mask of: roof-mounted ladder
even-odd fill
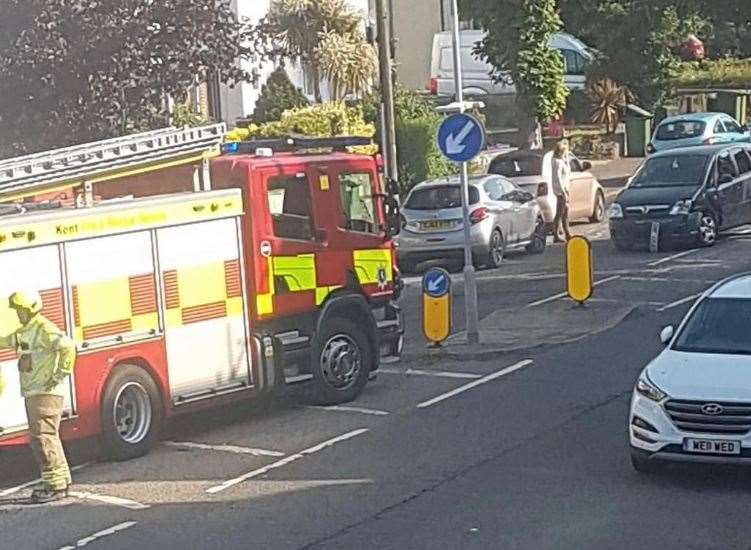
[[[221,147],[226,130],[224,123],[192,128],[169,128],[63,148],[4,160],[0,160],[0,200],[10,200],[80,184],[107,180],[140,168],[158,169],[160,164],[176,165],[204,161],[221,153]]]

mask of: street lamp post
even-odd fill
[[[392,61],[391,57],[392,49],[389,37],[389,28],[387,17],[393,18],[393,13],[387,14],[385,0],[376,0],[375,5],[376,9],[377,39],[379,57],[380,87],[382,102],[381,110],[382,114],[382,127],[384,131],[383,140],[387,172],[388,177],[394,181],[398,180],[398,167],[395,128],[394,96],[393,83]]]
[[[469,216],[469,196],[468,167],[467,162],[461,162],[460,167],[460,177],[462,193],[462,206],[464,237],[464,271],[466,322],[467,344],[479,344],[479,319],[476,280],[471,245],[471,224]],[[461,49],[457,0],[452,0],[453,42],[454,74],[455,91],[460,113],[465,111],[463,88],[463,81],[461,61]]]

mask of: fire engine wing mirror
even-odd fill
[[[398,201],[393,196],[389,195],[384,197],[383,205],[384,203],[385,231],[385,238],[388,240],[399,234],[401,229],[400,212]]]
[[[395,197],[399,195],[399,186],[397,181],[393,179],[388,179],[387,184],[387,193],[393,197]]]

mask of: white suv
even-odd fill
[[[634,389],[629,417],[629,428],[632,462],[635,469],[641,472],[653,471],[660,461],[751,463],[751,272],[729,278],[713,286],[695,303],[677,330],[668,326],[662,331],[661,338],[667,348],[643,370]]]

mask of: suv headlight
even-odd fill
[[[674,204],[670,212],[670,215],[685,215],[689,214],[693,205],[693,200],[680,200]]]
[[[607,215],[609,219],[618,219],[623,218],[623,209],[619,203],[614,203],[608,208]]]
[[[668,395],[650,381],[646,374],[641,374],[637,382],[635,388],[638,393],[656,402],[662,401]]]

